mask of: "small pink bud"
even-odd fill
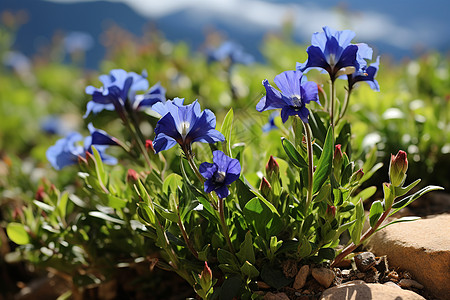
[[[272,188],[270,184],[264,176],[261,181],[260,187],[259,188],[263,196],[267,198],[270,195]]]
[[[35,196],[35,200],[40,201],[42,202],[44,198],[45,194],[44,186],[42,185],[40,185],[37,190]]]
[[[391,154],[391,159],[389,169],[389,173],[391,184],[397,187],[401,186],[403,184],[406,177],[406,172],[408,168],[408,164],[407,155],[405,151],[400,150],[395,156]]]
[[[212,278],[212,272],[208,265],[206,261],[205,262],[204,268],[199,277],[205,282],[211,282]]]
[[[336,213],[336,207],[334,206],[330,206],[328,203],[327,206],[326,215],[328,215],[334,217],[335,217]]]
[[[266,176],[270,178],[274,173],[277,177],[279,174],[279,165],[275,158],[271,155],[268,162],[267,163],[265,169],[266,167]]]
[[[153,142],[153,141],[149,139],[145,141],[145,146],[147,151],[152,151],[150,152],[154,153]]]
[[[352,174],[350,182],[351,181],[357,181],[361,180],[364,175],[364,173],[362,169],[359,169],[359,170]]]
[[[137,172],[136,171],[132,169],[128,169],[127,176],[127,182],[132,183],[134,183],[138,181],[139,180],[139,176]]]

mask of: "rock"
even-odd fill
[[[271,292],[265,293],[264,300],[289,300],[289,297],[284,293],[277,293],[275,294]]]
[[[400,299],[405,300],[424,300],[425,298],[411,291],[385,285],[381,284],[367,284],[363,282],[358,282],[356,283],[350,282],[343,285],[330,288],[323,292],[319,300],[341,300],[360,299],[383,300],[396,300]]]
[[[317,282],[321,285],[326,288],[330,286],[332,283],[335,277],[335,273],[330,269],[326,268],[313,268],[312,271],[312,275]]]
[[[263,289],[269,289],[270,287],[268,284],[262,281],[257,281],[256,283],[258,287],[258,288]]]
[[[450,214],[444,214],[425,219],[404,223],[399,223],[391,225],[376,233],[369,241],[368,246],[377,256],[387,255],[390,265],[408,271],[415,279],[423,284],[428,291],[438,298],[445,299],[450,293],[450,249],[450,236],[445,228],[450,228]]]
[[[296,276],[294,281],[293,288],[298,290],[304,287],[305,284],[308,276],[309,274],[309,270],[310,270],[308,265],[303,265],[305,266],[302,266]]]
[[[412,288],[423,289],[424,287],[423,285],[416,281],[411,279],[401,279],[399,283],[399,286],[403,288]]]
[[[396,284],[395,283],[391,281],[386,281],[388,282],[383,283],[383,285],[389,286],[397,288],[401,288],[400,289],[402,288]]]
[[[374,266],[376,262],[375,257],[375,255],[371,252],[364,252],[359,254],[354,257],[355,263],[359,271],[364,272],[372,266]]]

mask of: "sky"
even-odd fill
[[[283,1],[269,0],[127,0],[109,0],[113,2],[121,2],[130,6],[139,14],[145,17],[155,19],[161,18],[180,12],[192,16],[191,22],[200,25],[219,21],[234,25],[244,31],[279,29],[286,18],[290,18],[293,23],[295,36],[302,40],[309,39],[312,33],[319,31],[325,25],[338,29],[344,26],[348,29],[357,30],[357,35],[362,40],[379,41],[400,49],[408,49],[418,46],[427,47],[431,45],[438,48],[448,47],[449,43],[448,31],[450,23],[440,10],[450,12],[450,1],[446,0],[420,1],[387,0],[371,1],[299,1],[287,0]],[[47,1],[70,3],[83,1],[88,2],[93,0],[49,0]],[[376,2],[376,5],[364,6],[367,2]],[[339,14],[337,7],[343,8]],[[352,13],[344,14],[345,9]]]

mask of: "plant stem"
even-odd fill
[[[152,170],[152,166],[151,161],[146,148],[145,145],[145,139],[140,129],[138,120],[137,119],[135,113],[136,112],[131,109],[130,110],[128,115],[132,116],[131,117],[131,119],[135,132],[134,134],[136,142],[137,142],[146,162],[150,170]]]
[[[311,129],[308,123],[302,122],[306,133],[307,150],[308,158],[308,183],[307,194],[306,211],[307,211],[312,201],[313,187],[313,171],[314,167],[313,160],[312,137]]]
[[[349,88],[347,90],[346,96],[344,100],[343,107],[336,122],[337,123],[343,118],[348,108],[349,100],[350,100],[350,96],[352,92],[352,88],[350,85]]]
[[[363,236],[361,237],[360,242],[359,244],[354,244],[353,242],[349,245],[337,256],[336,257],[331,265],[331,267],[335,267],[338,263],[351,253],[361,244],[367,239],[374,233],[376,232],[378,228],[386,218],[388,216],[391,209],[389,207],[389,209],[385,211],[375,225],[365,232]]]
[[[193,255],[198,259],[198,253],[193,246],[187,233],[185,229],[184,225],[181,220],[180,214],[177,208],[178,222],[178,226],[180,229],[184,240],[188,248]]]
[[[230,252],[234,254],[236,252],[235,251],[231,242],[229,234],[229,231],[225,220],[223,198],[219,197],[218,198],[218,211],[220,216],[220,220],[223,232],[225,238],[230,251]]]
[[[335,101],[335,80],[333,77],[331,80],[331,98],[330,103],[331,101],[330,116],[330,123],[333,130],[334,132],[334,119]]]

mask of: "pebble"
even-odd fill
[[[268,284],[262,281],[258,281],[256,282],[258,287],[258,288],[263,289],[269,289],[270,287]]]
[[[345,269],[341,271],[341,274],[344,276],[349,276],[351,272],[351,270],[349,269]]]
[[[331,285],[335,277],[335,273],[330,269],[326,268],[313,268],[312,271],[312,275],[317,282],[324,287],[327,288]]]
[[[399,286],[403,288],[412,288],[423,289],[424,287],[423,285],[416,281],[411,279],[401,279],[399,283]]]
[[[376,262],[375,257],[375,255],[371,252],[364,252],[359,254],[354,257],[355,263],[359,271],[364,272],[370,268],[370,267],[374,266]]]
[[[301,267],[296,276],[295,279],[293,286],[294,289],[298,290],[304,287],[305,284],[308,276],[309,274],[309,266],[307,265],[305,265]]]

